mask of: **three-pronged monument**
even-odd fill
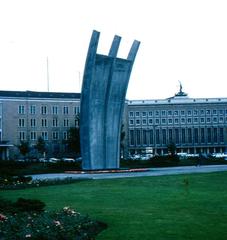
[[[81,156],[82,154],[82,166],[84,170],[109,169],[115,169],[119,168],[120,154],[120,135],[125,98],[129,80],[133,65],[140,43],[139,41],[134,41],[129,52],[127,59],[117,58],[117,54],[120,43],[121,37],[117,36],[114,37],[108,56],[99,54],[97,54],[97,50],[100,32],[93,31],[90,42],[87,55],[84,72],[81,99],[80,126]]]

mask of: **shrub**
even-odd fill
[[[29,213],[25,212],[8,216],[3,214],[3,221],[0,220],[0,239],[7,240],[20,240],[24,239],[43,240],[70,240],[77,239],[86,240],[93,239],[100,232],[107,227],[106,224],[91,220],[88,216],[84,216],[69,207],[64,207],[61,211],[52,213],[50,212],[43,212],[39,214],[35,213]]]
[[[180,161],[178,156],[176,155],[170,156],[172,155],[169,155],[165,156],[156,156],[151,159],[151,165],[157,167],[163,167],[178,166]]]
[[[19,212],[32,212],[30,211],[39,212],[44,211],[45,205],[46,204],[42,202],[42,201],[34,199],[29,199],[19,198],[14,205],[16,209],[18,209]]]

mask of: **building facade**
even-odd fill
[[[194,154],[203,153],[209,154],[210,153],[225,152],[227,145],[227,98],[190,98],[181,90],[173,97],[162,100],[142,100],[128,101],[128,111],[127,122],[128,134],[127,138],[128,146],[128,151],[130,155],[141,153],[151,152],[154,154],[167,154],[167,145],[171,143],[176,144],[177,152]]]
[[[173,97],[167,99],[145,100],[126,100],[122,128],[125,136],[121,139],[121,157],[127,158],[129,155],[150,153],[155,154],[166,154],[168,144],[173,143],[177,146],[177,152],[192,153],[222,153],[227,151],[227,98],[190,98],[181,91]],[[0,159],[20,158],[18,147],[21,141],[26,141],[34,151],[31,151],[31,156],[36,154],[34,147],[37,143],[39,137],[43,138],[47,147],[47,157],[59,157],[64,156],[66,150],[64,142],[68,137],[68,130],[72,127],[78,127],[78,118],[80,111],[80,93],[64,93],[20,91],[0,91]]]
[[[67,140],[68,136],[68,131],[70,127],[78,126],[78,116],[80,109],[80,94],[74,93],[35,92],[27,91],[23,92],[15,91],[0,91],[0,157],[4,159],[15,158],[19,157],[18,145],[23,141],[28,142],[31,149],[31,156],[35,151],[34,147],[37,143],[38,138],[42,137],[46,144],[47,150],[46,154],[49,156],[58,156],[63,154],[65,150],[64,140]]]

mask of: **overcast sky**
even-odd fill
[[[129,50],[134,39],[142,41],[136,58],[129,83],[127,95],[127,99],[160,99],[172,96],[179,90],[179,79],[183,87],[183,91],[188,93],[189,97],[227,97],[227,1],[223,0],[138,0],[6,0],[0,0],[0,81],[1,85],[0,90],[20,90],[47,91],[48,87],[47,80],[47,56],[49,61],[49,91],[78,92],[82,83],[84,65],[91,34],[94,29],[101,32],[99,44],[98,53],[107,54],[115,34],[120,35],[122,39],[119,51],[118,57],[126,58]]]

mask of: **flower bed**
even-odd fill
[[[92,220],[87,216],[82,215],[69,207],[65,207],[61,210],[56,212],[41,211],[22,211],[14,208],[13,210],[7,211],[0,213],[0,240],[20,240],[24,239],[41,240],[68,240],[77,239],[86,240],[93,239],[100,232],[106,228],[106,224],[96,221]],[[33,200],[27,200],[24,202],[35,201]]]

